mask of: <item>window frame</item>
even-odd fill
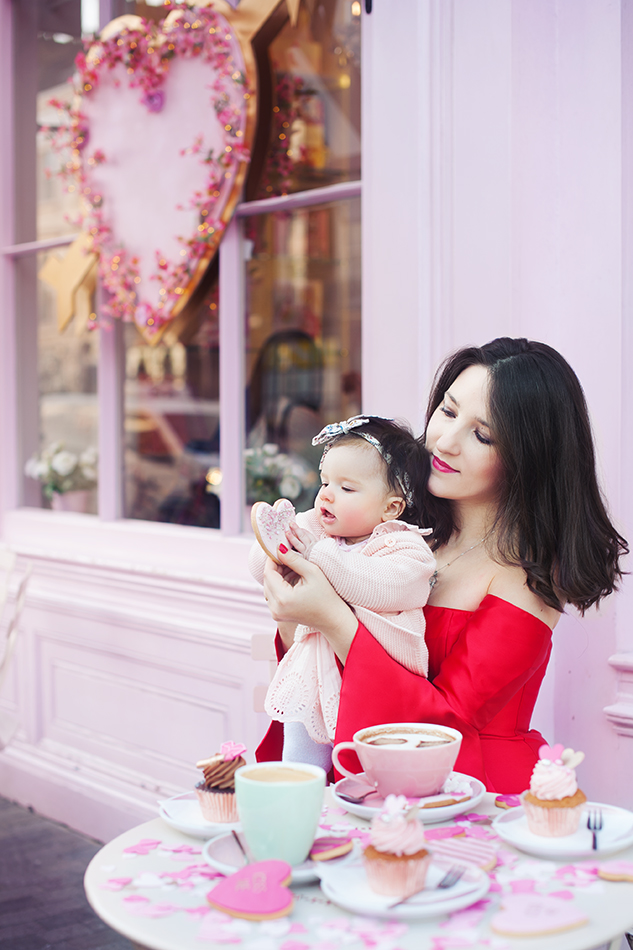
[[[361,196],[362,274],[362,345],[363,411],[407,417],[419,429],[423,403],[419,396],[428,390],[429,372],[443,341],[433,340],[429,331],[434,289],[428,251],[439,225],[429,225],[431,206],[442,195],[432,189],[433,150],[428,147],[433,117],[429,99],[435,60],[431,54],[435,19],[443,17],[434,1],[403,0],[397,15],[379,8],[362,19],[362,180],[239,204],[220,248],[220,307],[221,351],[220,408],[222,432],[221,461],[224,473],[223,524],[218,530],[122,519],[123,370],[121,326],[116,321],[114,332],[101,332],[99,366],[99,516],[88,516],[23,507],[21,466],[22,380],[18,365],[20,329],[15,318],[0,321],[3,375],[0,392],[4,408],[0,431],[5,452],[0,460],[0,485],[4,540],[19,546],[91,563],[118,561],[117,545],[126,544],[138,570],[156,570],[166,563],[162,552],[186,537],[189,553],[179,563],[192,563],[200,574],[199,559],[210,538],[240,541],[243,514],[244,326],[243,304],[244,282],[241,224],[243,216]],[[13,243],[15,217],[11,184],[14,179],[13,143],[7,135],[0,146],[0,172],[3,206],[10,213],[0,216],[0,298],[5,313],[15,313],[15,262],[39,251],[71,242],[71,235],[54,241]],[[0,65],[5,81],[0,107],[4,128],[13,128],[13,18],[16,9],[11,0],[0,0]],[[393,140],[388,131],[417,109],[421,120],[397,169],[393,170]],[[411,46],[413,75],[400,79],[403,94],[399,99],[393,78],[401,75],[403,44]],[[385,370],[385,360],[398,359],[398,388]],[[102,20],[108,22],[110,2],[102,0]],[[422,353],[420,340],[427,331],[432,344]],[[63,545],[58,544],[62,525],[71,528]],[[400,42],[385,45],[385,31],[395,34]],[[411,312],[420,313],[420,320],[412,334]],[[406,239],[401,239],[403,210],[406,214]],[[234,562],[228,556],[220,573]],[[384,333],[385,315],[389,322],[389,334]]]

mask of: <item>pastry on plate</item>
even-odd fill
[[[584,759],[584,753],[564,748],[562,744],[557,744],[552,747],[544,745],[539,748],[539,759],[534,768],[529,789],[523,793],[522,799],[529,829],[533,834],[545,837],[560,837],[573,834],[578,828],[586,798],[585,794],[578,788],[575,769]]]
[[[417,816],[417,806],[410,807],[405,796],[388,795],[380,812],[372,821],[370,843],[362,853],[369,885],[376,893],[390,896],[403,897],[421,890],[424,886],[431,855],[427,849],[423,827]]]
[[[239,821],[235,798],[235,771],[247,764],[241,755],[247,748],[243,745],[232,742],[226,742],[222,744],[220,752],[196,763],[196,767],[203,770],[204,778],[195,788],[203,816],[207,820],[214,823],[230,823]]]

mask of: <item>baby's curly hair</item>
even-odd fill
[[[420,527],[425,527],[423,520],[424,505],[423,501],[430,472],[430,458],[420,439],[416,439],[407,423],[402,420],[393,420],[375,416],[363,415],[367,421],[353,428],[346,434],[334,438],[327,445],[327,449],[344,444],[362,443],[369,444],[360,433],[370,435],[380,443],[382,460],[389,489],[404,499],[406,506],[398,520]]]

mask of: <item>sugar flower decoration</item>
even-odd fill
[[[220,753],[225,761],[230,761],[237,758],[247,750],[245,745],[229,741],[222,744],[221,747]]]

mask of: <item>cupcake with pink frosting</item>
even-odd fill
[[[416,892],[424,887],[427,871],[432,858],[425,846],[425,838],[423,826],[417,817],[417,806],[410,807],[405,796],[388,795],[381,811],[372,821],[370,844],[362,852],[369,885],[377,893],[390,896],[402,897]]]
[[[552,747],[544,745],[539,748],[539,760],[534,767],[529,790],[523,793],[522,799],[529,829],[533,834],[549,837],[558,837],[573,834],[578,828],[586,797],[578,787],[574,768],[584,760],[584,753],[564,748],[562,744],[557,744]]]

